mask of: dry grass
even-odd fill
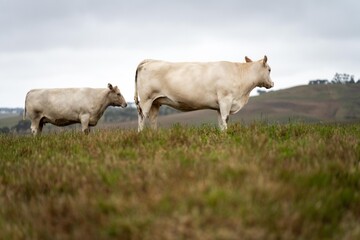
[[[303,124],[269,125],[262,123],[255,123],[247,126],[237,124],[231,125],[228,133],[222,133],[210,126],[194,127],[189,128],[178,126],[156,132],[148,131],[138,134],[132,130],[98,131],[86,136],[76,132],[50,134],[36,138],[28,136],[0,136],[0,239],[305,239],[360,239],[360,125],[307,125]]]

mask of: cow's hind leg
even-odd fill
[[[149,115],[149,113],[153,103],[151,99],[149,99],[143,104],[139,103],[141,104],[142,114],[139,114],[138,117],[138,132],[141,132],[144,128],[146,119]]]
[[[39,118],[34,118],[36,119],[32,119],[31,122],[31,131],[34,136],[35,136],[41,133],[42,129],[41,119]]]
[[[138,113],[138,132],[141,132],[143,130],[144,122],[145,121],[144,117],[142,113]]]
[[[42,133],[43,127],[45,123],[44,123],[42,119],[39,123],[39,125],[38,132],[41,133]]]
[[[33,123],[32,121],[31,127],[31,131],[34,136],[38,135],[39,131],[39,127],[37,123]]]
[[[153,104],[151,108],[149,113],[149,117],[152,129],[156,130],[157,128],[157,119],[160,107],[161,106],[157,104]]]

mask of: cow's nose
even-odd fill
[[[268,89],[272,88],[274,85],[273,81],[272,83],[271,81],[270,84],[265,84],[265,88]]]
[[[122,107],[125,108],[127,107],[127,103],[126,102],[122,104]]]

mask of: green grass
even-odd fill
[[[188,127],[176,126],[156,132],[148,130],[139,134],[132,130],[107,130],[95,131],[88,136],[72,131],[55,134],[47,134],[39,137],[2,135],[0,139],[0,239],[227,239],[360,239],[360,125],[310,125],[295,123],[283,125],[270,125],[258,122],[248,125],[232,124],[226,134],[210,126]]]

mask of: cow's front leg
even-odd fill
[[[143,115],[139,113],[138,114],[138,132],[141,132],[143,130],[144,122],[145,120]]]
[[[218,112],[218,119],[220,130],[223,131],[227,130],[227,125],[229,118],[230,111],[231,109],[231,105],[232,101],[229,99],[224,99],[220,101],[219,100],[219,105],[220,109]]]
[[[89,134],[90,130],[89,127],[90,115],[88,114],[82,114],[84,115],[80,115],[80,121],[82,126],[82,130],[85,134]]]

